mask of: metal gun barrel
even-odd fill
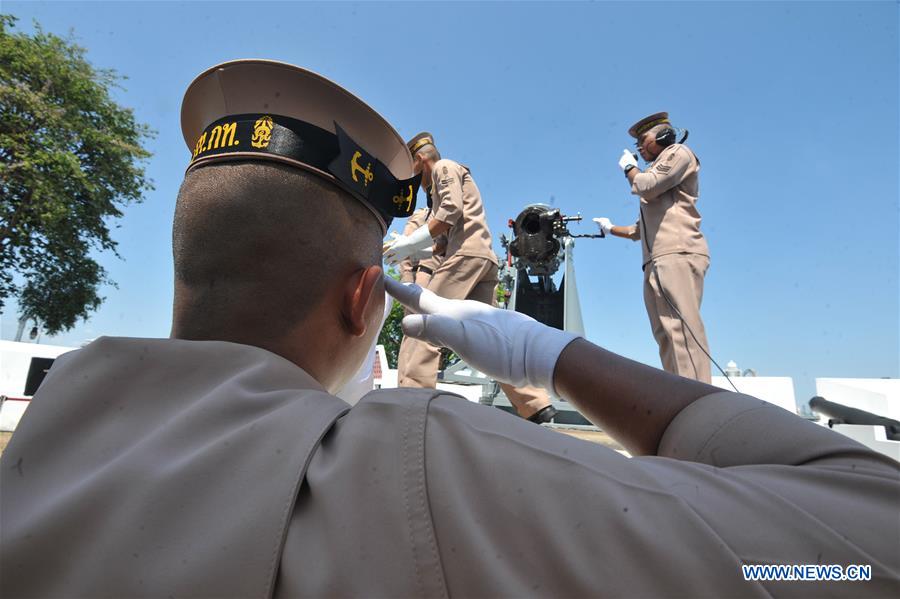
[[[883,426],[887,429],[888,439],[900,440],[900,421],[895,420],[845,405],[829,401],[822,397],[816,396],[809,401],[810,407],[815,411],[829,418],[829,424],[842,424]]]

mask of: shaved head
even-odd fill
[[[188,173],[179,191],[173,229],[173,246],[176,290],[173,335],[185,339],[215,339],[257,344],[258,339],[275,339],[302,321],[324,301],[330,289],[354,272],[381,263],[381,232],[371,211],[344,191],[308,171],[272,162],[225,162],[197,168]]]

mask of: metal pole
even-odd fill
[[[19,318],[18,329],[14,340],[17,342],[20,342],[24,332],[25,327],[27,323],[28,318]]]

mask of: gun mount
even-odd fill
[[[567,238],[592,237],[600,237],[604,235],[574,235],[568,229],[568,222],[581,222],[582,216],[564,216],[559,211],[543,204],[528,205],[514,220],[509,220],[509,226],[513,229],[514,239],[510,242],[503,238],[504,246],[515,261],[511,264],[519,270],[526,270],[530,276],[538,276],[551,275],[555,273],[564,257],[563,241]]]
[[[507,307],[528,315],[549,326],[583,334],[583,326],[575,279],[573,252],[575,238],[588,237],[602,237],[602,235],[575,235],[568,230],[568,223],[582,221],[581,215],[565,216],[559,210],[544,204],[533,204],[524,208],[516,218],[508,221],[514,235],[511,241],[502,235],[501,241],[507,252],[506,265],[501,274],[501,280],[511,292]],[[563,274],[558,283],[552,278],[563,266]]]
[[[601,235],[574,235],[568,229],[569,223],[582,221],[581,216],[563,216],[559,210],[544,204],[533,204],[525,207],[516,218],[508,220],[514,239],[501,235],[501,243],[506,252],[506,259],[500,270],[500,279],[506,290],[506,308],[528,315],[549,326],[584,335],[584,329],[576,285],[573,252],[576,238],[604,237]],[[511,410],[511,405],[496,383],[478,373],[473,373],[465,363],[460,361],[444,370],[441,377],[442,381],[484,385],[481,403]],[[553,397],[553,404],[559,411],[553,422],[560,424],[591,427],[592,425],[564,400]]]

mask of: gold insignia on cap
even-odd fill
[[[641,136],[655,126],[662,124],[670,124],[669,115],[667,112],[659,112],[646,117],[640,120],[629,128],[628,134],[636,139],[640,140]]]
[[[661,124],[667,124],[671,121],[667,118],[658,118],[660,119],[653,120],[640,126],[636,130],[637,135],[639,136],[655,126]]]
[[[203,132],[196,144],[193,152],[192,159],[196,158],[200,154],[212,150],[239,145],[239,140],[235,140],[235,135],[237,126],[236,122],[218,124],[211,129]]]
[[[181,107],[181,128],[185,143],[192,156],[187,169],[232,160],[273,161],[301,169],[336,184],[370,210],[384,233],[395,216],[407,216],[400,209],[408,203],[394,204],[394,195],[406,197],[408,185],[413,184],[412,208],[419,182],[406,142],[388,122],[363,101],[339,85],[318,74],[301,67],[271,60],[246,59],[226,62],[206,69],[187,87]]]
[[[256,121],[254,125],[254,133],[251,141],[251,145],[256,148],[264,149],[267,148],[270,142],[274,124],[271,116],[263,116]]]
[[[427,136],[421,138],[413,144],[410,149],[410,153],[414,155],[418,149],[422,148],[426,145],[434,145],[434,142],[432,138]]]
[[[409,190],[406,198],[401,195],[392,196],[393,203],[399,206],[405,202],[406,206],[403,210],[406,212],[409,212],[411,208],[414,196],[413,187],[411,184],[408,187]]]
[[[362,155],[361,151],[356,151],[353,156],[350,163],[352,178],[354,182],[358,182],[357,173],[364,175],[363,183],[366,187],[374,178],[374,174],[372,171],[372,165],[370,162],[364,170],[357,162]]]

